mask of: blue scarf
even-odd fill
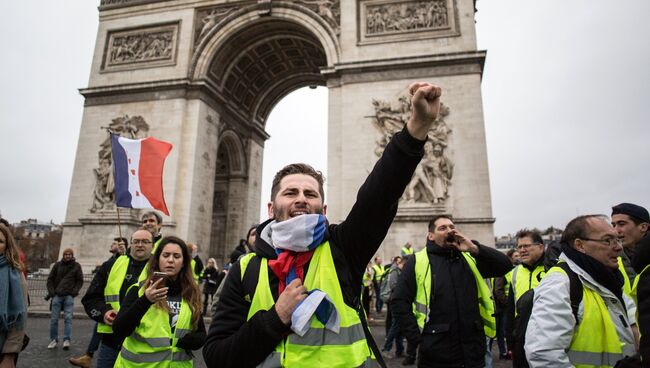
[[[20,272],[11,266],[4,255],[0,255],[0,347],[3,347],[8,331],[14,329],[23,330],[26,311],[23,296]]]
[[[266,227],[270,230],[262,233],[262,238],[272,244],[278,256],[276,260],[269,261],[269,266],[279,278],[279,294],[294,278],[299,278],[304,281],[304,267],[309,261],[313,252],[324,240],[327,227],[327,220],[325,216],[318,214],[306,214],[280,222],[272,222]],[[292,316],[292,330],[302,337],[309,328],[311,316],[315,316],[326,328],[338,333],[340,328],[340,317],[330,297],[319,289],[308,290],[309,296],[295,307]]]

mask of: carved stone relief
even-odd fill
[[[305,5],[314,11],[330,25],[335,31],[338,35],[340,32],[340,0],[299,0],[295,2]]]
[[[452,131],[445,120],[451,110],[443,104],[438,118],[434,126],[428,133],[429,139],[425,145],[425,154],[406,189],[401,201],[403,203],[414,203],[437,204],[444,203],[449,196],[449,188],[453,174],[454,164],[445,153],[448,146],[449,135]],[[398,97],[397,107],[393,108],[390,102],[373,100],[375,115],[371,117],[374,125],[382,133],[376,143],[375,155],[380,156],[393,135],[402,130],[408,119],[411,109],[408,96]]]
[[[196,17],[197,21],[195,21],[194,30],[194,46],[196,47],[215,26],[224,18],[229,14],[235,11],[238,8],[230,6],[224,7],[224,6],[205,8],[197,10]]]
[[[93,169],[95,180],[95,187],[93,191],[93,203],[90,212],[94,213],[98,211],[107,211],[115,209],[115,197],[111,143],[110,134],[106,138],[100,145],[100,149],[98,155],[98,168]],[[130,117],[126,114],[125,116],[114,118],[107,129],[120,136],[131,139],[140,139],[148,136],[149,126],[141,116]]]
[[[106,45],[103,65],[102,70],[107,71],[120,70],[169,65],[175,65],[176,48],[178,35],[178,23],[173,24],[163,25],[136,29],[109,32]]]
[[[454,35],[453,1],[451,0],[405,1],[367,0],[361,2],[359,26],[360,30],[361,41],[384,41],[404,39],[413,39],[414,33],[437,37]]]

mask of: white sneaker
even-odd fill
[[[63,348],[64,350],[68,350],[70,347],[70,341],[68,340],[64,340],[63,344]]]
[[[56,348],[57,344],[57,341],[56,340],[52,340],[47,347],[48,349],[52,349]]]

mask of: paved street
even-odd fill
[[[76,318],[73,320],[72,341],[72,345],[70,350],[66,351],[61,348],[61,343],[56,349],[50,350],[46,349],[49,342],[49,318],[30,317],[27,332],[31,339],[29,346],[20,356],[18,364],[18,368],[28,368],[45,367],[49,368],[68,367],[72,367],[67,361],[69,357],[81,355],[84,352],[91,335],[91,332],[94,327],[94,322],[86,318]],[[372,332],[381,348],[383,342],[385,337],[383,325],[372,327]],[[206,366],[200,351],[198,351],[194,363],[194,367],[205,368]],[[512,365],[507,362],[499,361],[497,357],[494,362],[494,368],[505,368]],[[394,368],[402,367],[400,358],[387,361],[389,367]],[[60,342],[62,338],[63,324],[63,320],[59,320],[59,326]]]

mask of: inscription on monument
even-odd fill
[[[162,66],[175,64],[176,47],[178,34],[178,23],[126,30],[112,31],[108,33],[102,70],[109,71]]]
[[[92,170],[95,177],[95,186],[93,192],[93,203],[90,212],[107,211],[115,209],[115,198],[112,155],[110,134],[106,138],[100,145],[100,149],[98,155],[98,167]],[[140,139],[148,136],[149,126],[141,116],[130,117],[126,114],[125,116],[114,118],[108,128],[114,133],[125,138],[134,139]]]
[[[435,125],[428,133],[429,139],[425,145],[425,154],[406,189],[400,202],[410,204],[419,203],[435,205],[444,203],[449,196],[448,190],[452,180],[454,164],[445,153],[448,143],[449,135],[452,131],[444,120],[450,113],[449,107],[443,104],[438,118]],[[380,156],[393,135],[402,130],[410,115],[411,107],[407,96],[398,97],[397,107],[393,108],[389,102],[377,100],[373,100],[375,115],[371,117],[374,125],[381,133],[381,137],[376,142],[375,155]]]
[[[361,18],[359,22],[361,42],[387,42],[395,40],[410,40],[414,38],[444,37],[458,34],[453,31],[454,25],[453,0],[407,1],[361,0],[359,14]]]

